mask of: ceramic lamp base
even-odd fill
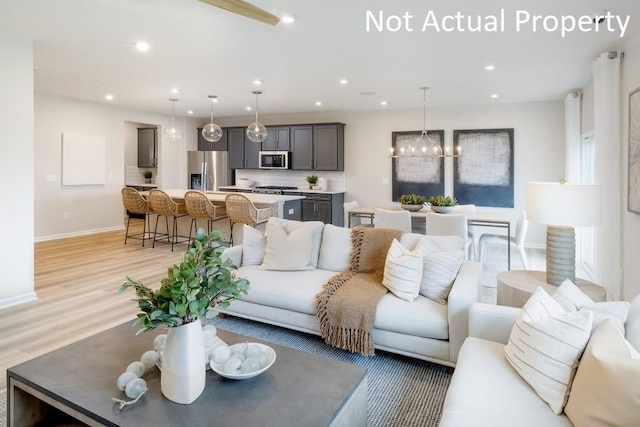
[[[559,286],[564,280],[568,279],[575,283],[575,250],[576,246],[575,239],[575,232],[574,227],[548,226],[546,237],[546,282],[555,286]]]

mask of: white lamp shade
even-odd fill
[[[527,186],[527,217],[532,222],[560,226],[594,226],[601,225],[601,190],[599,184],[579,184],[544,182],[529,182]]]

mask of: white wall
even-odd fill
[[[0,307],[11,305],[35,299],[34,280],[33,240],[34,236],[33,191],[34,120],[33,109],[33,46],[31,41],[0,33],[0,100],[0,192],[3,202],[3,207],[0,211],[0,220],[3,242],[0,246],[0,269],[3,273],[0,283]]]
[[[640,252],[640,215],[627,211],[628,178],[628,128],[629,124],[628,111],[628,98],[630,93],[640,86],[640,33],[636,32],[623,46],[624,56],[622,63],[622,72],[621,89],[622,107],[621,111],[622,121],[621,137],[622,145],[622,160],[621,164],[622,176],[622,253],[623,257],[622,262],[623,267],[622,276],[622,299],[629,300],[640,293],[640,264],[637,259]]]
[[[85,102],[46,94],[35,94],[35,176],[35,211],[35,241],[119,228],[123,226],[123,211],[120,191],[124,184],[126,122],[147,123],[162,126],[170,125],[171,116],[121,108],[109,104]],[[66,133],[90,135],[103,135],[106,139],[106,180],[104,185],[80,186],[61,186],[61,134]],[[160,127],[159,154],[161,177],[158,184],[165,188],[184,188],[186,184],[186,155],[185,142],[174,143],[163,141]],[[185,119],[176,117],[176,125],[185,127]],[[47,175],[56,177],[55,182],[44,182]],[[69,220],[63,219],[67,212]]]

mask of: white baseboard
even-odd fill
[[[0,300],[0,309],[6,308],[12,306],[36,300],[38,299],[35,292],[28,292],[30,293],[23,294],[8,298]]]
[[[36,237],[33,242],[41,242],[60,239],[72,237],[82,236],[92,234],[123,230],[126,228],[123,224],[119,226],[109,227],[99,229],[85,230],[76,232],[45,236]]]

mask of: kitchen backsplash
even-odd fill
[[[259,185],[269,185],[294,186],[300,189],[308,188],[308,184],[306,180],[307,176],[313,174],[327,179],[328,186],[328,190],[339,191],[345,190],[345,176],[344,172],[326,171],[296,171],[288,170],[284,171],[272,170],[242,170],[238,169],[236,172],[236,180],[240,178],[246,178],[255,181],[254,186]]]
[[[152,183],[157,183],[157,168],[140,168],[136,166],[127,165],[125,169],[125,185],[131,185],[142,184],[146,182],[143,176],[143,172],[150,169],[153,173]]]

